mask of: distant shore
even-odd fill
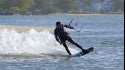
[[[4,15],[77,15],[75,16],[80,15],[87,15],[85,16],[90,15],[121,15],[125,13],[123,12],[111,12],[109,13],[61,13],[49,14],[22,14],[16,13],[18,14],[14,13],[16,14],[1,14]]]
[[[92,14],[69,14],[65,13],[67,14],[48,14],[51,15],[70,15],[81,16],[79,15],[86,16],[94,16],[98,15],[100,16],[103,15],[101,16],[108,15],[124,15],[124,13],[119,13],[115,14],[117,13],[107,14],[102,14],[98,13]]]
[[[32,29],[34,29],[38,32],[40,32],[46,30],[52,31],[53,29],[54,28],[50,28],[38,27],[34,27],[22,26],[17,26],[13,25],[15,26],[11,25],[0,25],[0,30],[7,29],[8,30],[12,30],[13,29],[18,32],[26,32]]]

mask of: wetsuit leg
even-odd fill
[[[70,51],[67,46],[65,41],[62,42],[64,43],[62,43],[69,55],[72,55]]]
[[[72,40],[71,37],[67,37],[67,41],[68,41],[75,45],[82,50],[82,52],[86,53],[85,49],[84,49],[79,45]]]

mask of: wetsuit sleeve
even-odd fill
[[[73,29],[75,28],[68,25],[64,25],[64,27],[72,29]]]
[[[57,42],[60,42],[56,31],[55,29],[54,32],[55,38]]]

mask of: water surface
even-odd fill
[[[53,32],[51,31],[46,31],[38,32],[34,30],[33,29],[27,32],[25,32],[19,33],[14,30],[9,30],[11,31],[5,30],[0,30],[0,70],[123,70],[124,68],[124,20],[124,16],[122,15],[89,15],[85,16],[81,15],[77,16],[69,15],[52,15],[36,16],[33,15],[29,16],[0,16],[0,25],[15,25],[20,26],[41,27],[45,27],[54,28],[55,26],[56,21],[60,21],[65,24],[69,24],[69,23],[73,18],[73,21],[71,25],[75,27],[78,30],[80,30],[80,32],[79,32],[72,30],[66,29],[70,34],[74,41],[75,41],[81,45],[86,49],[86,48],[93,47],[95,48],[94,52],[91,53],[80,58],[72,58],[60,56],[58,55],[63,55],[61,54],[68,55],[67,54],[64,48],[58,44],[54,38]],[[78,48],[68,42],[69,43],[67,43],[73,53],[80,51]],[[44,55],[40,53],[57,54],[55,55]],[[83,27],[81,30],[80,29],[81,27],[82,25]]]

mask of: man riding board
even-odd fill
[[[75,28],[68,25],[64,25],[60,23],[62,22],[56,22],[56,27],[54,31],[55,37],[57,41],[58,42],[64,46],[69,55],[72,55],[70,51],[67,46],[66,41],[68,41],[76,46],[81,49],[83,53],[86,53],[85,49],[83,49],[80,45],[73,41],[71,37],[70,38],[69,33],[64,30],[64,27],[71,29],[73,29]]]

